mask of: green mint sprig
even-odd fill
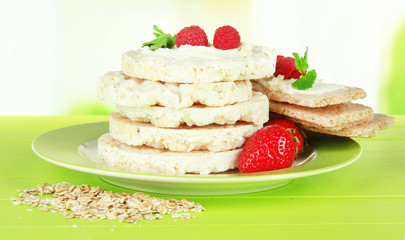
[[[153,40],[148,42],[143,43],[142,47],[148,47],[153,51],[160,48],[173,48],[175,44],[176,33],[173,37],[171,34],[169,34],[165,33],[155,25],[154,24],[153,28],[156,32],[153,33],[156,38],[156,39]]]
[[[293,83],[292,82],[292,87],[299,90],[304,90],[308,89],[312,87],[316,79],[317,75],[315,70],[311,70],[307,72],[308,68],[309,68],[307,60],[308,48],[307,46],[304,56],[305,57],[300,57],[296,52],[292,53],[295,59],[295,64],[298,71],[302,74],[300,78],[298,79]]]

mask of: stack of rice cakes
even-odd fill
[[[383,114],[374,113],[372,108],[352,101],[365,98],[366,94],[364,90],[360,88],[338,85],[316,80],[312,88],[305,90],[299,90],[293,89],[291,85],[294,80],[284,80],[280,74],[278,77],[272,77],[267,79],[263,79],[253,82],[253,88],[267,95],[270,101],[269,106],[272,117],[276,118],[280,117],[287,118],[299,124],[301,128],[311,135],[324,134],[347,137],[374,137],[381,130],[390,127],[394,125],[394,118]]]
[[[109,72],[98,80],[98,95],[101,100],[115,104],[117,111],[110,115],[110,132],[99,137],[99,157],[105,161],[106,165],[132,172],[178,175],[188,173],[206,174],[226,171],[237,167],[237,160],[245,140],[268,121],[269,113],[269,105],[268,98],[260,92],[253,92],[250,80],[269,77],[275,72],[276,54],[274,50],[242,43],[240,48],[226,51],[208,47],[194,47],[185,45],[175,49],[160,49],[152,51],[147,48],[126,52],[122,58],[122,71]]]

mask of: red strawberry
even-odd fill
[[[237,30],[231,26],[227,25],[217,28],[214,35],[213,44],[215,48],[225,50],[237,48],[241,45],[241,39],[239,34]]]
[[[238,167],[240,171],[244,173],[253,172],[266,171],[291,167],[294,161],[296,147],[293,138],[283,127],[276,125],[271,125],[260,129],[251,136],[246,142],[239,157]]]
[[[296,144],[297,149],[296,151],[297,155],[302,149],[304,143],[304,139],[299,128],[297,127],[295,123],[289,120],[285,119],[274,119],[267,123],[266,126],[273,125],[277,125],[282,127],[291,134]]]
[[[276,77],[281,74],[282,75],[284,76],[284,79],[290,79],[295,78],[293,79],[298,79],[301,75],[296,68],[295,63],[295,59],[291,57],[284,57],[283,59],[281,55],[279,55],[278,57],[277,55],[276,69],[274,75]]]
[[[203,46],[207,46],[208,44],[208,39],[206,34],[203,29],[202,29],[198,26],[191,26],[183,28],[176,36],[175,41],[176,46],[179,47],[182,45]]]

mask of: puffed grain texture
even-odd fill
[[[207,47],[184,45],[178,48],[172,49],[166,49],[162,48],[152,51],[147,48],[143,48],[135,51],[131,50],[123,54],[122,59],[122,70],[124,74],[133,77],[156,81],[186,83],[232,81],[264,78],[272,76],[275,70],[276,58],[276,51],[246,43],[242,43],[240,47],[236,49],[224,50],[217,49],[212,46]]]
[[[110,103],[128,107],[144,107],[157,105],[177,109],[186,108],[198,103],[207,106],[222,106],[239,102],[243,102],[249,100],[252,95],[252,86],[249,80],[212,83],[198,83],[190,84],[168,83],[157,81],[153,81],[129,77],[118,71],[113,71],[102,76],[97,83],[97,93],[100,100]]]
[[[135,122],[123,117],[118,113],[113,113],[110,115],[109,128],[111,137],[120,142],[133,146],[140,146],[144,145],[159,149],[168,149],[169,151],[186,152],[201,150],[206,150],[216,152],[230,150],[238,148],[242,146],[247,138],[251,136],[256,131],[262,127],[262,125],[257,126],[252,124],[244,123],[238,123],[231,125],[210,125],[202,127],[188,127],[184,126],[177,128],[159,128],[149,123]]]
[[[115,140],[108,134],[108,133],[101,136],[98,141],[98,153],[100,158],[105,162],[106,166],[120,169],[131,172],[170,175],[182,175],[188,173],[196,173],[204,175],[217,172],[223,172],[237,167],[237,161],[242,148],[220,152],[199,151],[185,152],[174,152],[142,146],[138,147],[134,146],[130,146]]]
[[[157,127],[163,127],[174,128],[178,127],[183,123],[189,126],[206,126],[212,124],[217,124],[222,125],[229,124],[233,124],[239,121],[250,122],[256,125],[261,125],[268,121],[269,109],[269,102],[267,97],[263,94],[259,92],[254,92],[251,99],[247,101],[219,107],[210,107],[199,105],[198,106],[194,105],[192,107],[183,109],[175,109],[157,106],[138,108],[132,108],[116,105],[117,111],[123,116],[137,122],[150,122]]]

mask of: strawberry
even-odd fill
[[[296,146],[292,136],[282,127],[277,125],[270,125],[258,130],[246,141],[238,160],[238,167],[241,172],[245,173],[274,170],[291,167],[295,158]]]
[[[236,29],[231,26],[227,25],[217,28],[214,35],[213,44],[215,48],[225,50],[237,48],[241,45],[241,39],[239,33]]]
[[[277,125],[283,127],[286,131],[290,133],[294,140],[296,144],[296,154],[298,154],[302,149],[304,143],[304,139],[299,128],[297,127],[295,123],[289,120],[285,119],[274,119],[267,123],[266,126],[273,125]]]
[[[204,30],[198,26],[190,26],[184,28],[176,35],[175,42],[176,46],[179,47],[182,45],[203,46],[207,46],[208,44],[208,39],[206,34]]]
[[[297,69],[295,63],[295,59],[291,57],[284,57],[280,55],[277,56],[276,69],[274,75],[276,77],[281,74],[282,75],[284,76],[284,79],[293,79],[291,78],[298,79],[301,75],[301,74]]]

